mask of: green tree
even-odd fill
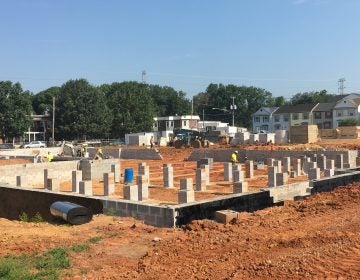
[[[62,85],[60,89],[56,101],[55,126],[55,134],[57,139],[105,138],[109,136],[109,130],[112,118],[106,102],[104,94],[96,87],[89,84],[87,80],[83,79],[71,80]]]
[[[182,115],[186,115],[191,113],[191,106],[190,101],[186,98],[186,94],[181,91],[177,91],[170,87],[166,86],[162,87],[158,85],[149,85],[148,88],[154,104],[155,106],[155,112],[157,116],[165,116]]]
[[[336,97],[336,95],[330,94],[328,94],[326,90],[322,90],[320,91],[315,91],[300,93],[295,94],[290,100],[291,105],[304,104],[325,103],[330,102],[334,102]]]
[[[40,115],[47,111],[51,114],[52,114],[52,108],[53,104],[52,99],[53,97],[57,97],[60,91],[60,87],[51,87],[47,89],[36,94],[31,96],[32,103],[33,109],[35,113]]]
[[[218,120],[232,124],[232,112],[230,109],[230,105],[232,105],[233,101],[237,108],[234,112],[235,125],[240,126],[250,127],[251,123],[251,115],[261,107],[264,106],[269,106],[273,103],[273,98],[271,93],[263,89],[254,87],[238,86],[234,85],[210,84],[207,88],[205,92],[201,93],[194,97],[194,106],[198,114],[202,117],[202,110],[204,107],[205,116],[206,120]],[[219,108],[224,110],[213,109],[211,108]]]
[[[112,120],[111,130],[113,137],[122,137],[127,133],[132,133],[151,130],[153,123],[153,118],[155,115],[155,108],[152,97],[149,93],[149,86],[141,83],[129,81],[130,82],[115,83],[102,85],[100,88],[105,94],[107,102],[113,116],[113,122]]]
[[[30,92],[22,90],[20,83],[13,83],[9,81],[0,81],[0,105],[1,103],[0,112],[0,131],[1,137],[8,141],[9,141],[17,137],[23,136],[24,132],[28,130],[32,123],[31,115],[32,111]]]

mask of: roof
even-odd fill
[[[352,100],[356,105],[360,105],[360,98],[356,98]]]
[[[324,112],[331,111],[334,107],[336,103],[337,102],[331,102],[327,103],[319,103],[315,108],[313,111],[316,112]]]
[[[300,104],[296,105],[286,105],[279,107],[280,108],[273,113],[275,114],[294,113],[303,112],[311,112],[317,104]]]
[[[276,111],[279,107],[262,107],[258,109],[254,114],[258,114],[262,113],[260,112],[261,110],[266,111],[266,113],[272,114],[272,113]]]

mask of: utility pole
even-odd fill
[[[344,87],[345,89],[344,84],[345,80],[346,82],[345,78],[340,78],[338,81],[338,86],[339,84],[338,91],[340,95],[343,95],[344,93]]]
[[[55,133],[54,135],[55,121],[55,96],[53,96],[52,101],[53,105],[52,108],[53,106],[52,110],[53,108],[52,112],[53,110],[52,115],[52,146],[54,146],[55,141],[54,137]]]
[[[204,114],[205,116],[204,111],[204,106],[202,111],[203,115],[203,129],[205,132],[205,125]]]
[[[232,98],[232,105],[231,103],[230,108],[232,112],[232,125],[234,128],[234,113],[237,108],[237,104],[236,106],[234,102],[235,97],[234,96],[230,97]]]

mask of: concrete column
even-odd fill
[[[113,172],[109,172],[111,173],[105,173],[103,174],[104,190],[104,195],[106,196],[113,195],[115,192],[115,177]]]
[[[318,166],[320,169],[322,171],[327,168],[326,163],[327,163],[326,156],[324,155],[320,155],[318,158],[318,162],[317,160]]]
[[[16,186],[19,187],[26,187],[27,183],[26,179],[26,175],[17,175],[16,178]]]
[[[164,187],[169,188],[170,188],[174,187],[173,174],[173,168],[171,164],[164,164],[163,167],[163,181]]]
[[[147,177],[148,181],[147,183],[150,184],[150,177],[149,166],[143,166],[143,167],[139,169],[139,173],[137,174],[141,175],[145,175]]]
[[[315,180],[320,179],[320,168],[311,168],[310,167],[308,176],[309,180]]]
[[[248,160],[245,162],[246,172],[246,178],[253,178],[254,176],[254,162],[252,160]]]
[[[335,169],[335,160],[331,159],[327,159],[327,166],[326,164],[327,169]]]
[[[293,169],[296,173],[297,176],[301,176],[302,175],[301,160],[302,159],[295,159],[294,162]]]
[[[291,158],[289,157],[284,157],[282,160],[282,172],[287,172],[288,174],[291,170]]]
[[[72,192],[79,193],[79,183],[82,179],[82,171],[80,170],[76,170],[72,171]]]
[[[277,160],[274,162],[274,166],[278,167],[277,168],[277,172],[282,172],[282,165],[281,160]]]
[[[136,178],[137,183],[138,187],[138,200],[140,201],[145,200],[149,198],[149,187],[148,180],[145,175],[138,175]]]
[[[273,166],[268,166],[268,187],[275,187],[276,185],[276,177],[277,167]]]
[[[324,172],[324,176],[326,177],[330,177],[334,176],[334,169],[325,169]]]
[[[181,178],[180,181],[180,189],[178,193],[178,202],[181,203],[185,203],[194,202],[195,200],[195,193],[193,189],[193,182],[192,178]]]
[[[209,185],[210,183],[210,166],[206,164],[204,164],[200,166],[200,168],[205,170],[206,181],[206,185]]]
[[[233,165],[232,166],[232,171],[240,171],[241,169],[241,165],[239,164],[235,164]]]
[[[123,190],[124,194],[124,199],[134,201],[138,201],[138,185],[125,185]]]
[[[60,190],[60,180],[56,178],[48,178],[47,183],[47,187],[46,189],[56,192],[59,192]]]
[[[111,172],[115,173],[114,174],[114,177],[115,183],[120,183],[120,171],[121,167],[120,163],[116,163],[111,165]]]
[[[205,169],[197,168],[196,171],[196,191],[205,191],[206,189],[206,174]]]
[[[276,173],[276,186],[280,186],[285,185],[288,183],[288,173],[284,173],[280,172],[282,173]]]
[[[91,195],[89,196],[93,195],[92,182],[91,180],[84,180],[79,182],[79,193],[85,195]]]
[[[180,181],[180,190],[193,190],[193,179],[191,178],[181,178]]]
[[[266,160],[268,166],[274,166],[274,161],[276,160],[272,158],[268,158],[267,161]]]
[[[232,181],[232,164],[227,162],[225,162],[224,165],[224,181]]]
[[[336,155],[336,160],[335,162],[336,168],[341,169],[345,168],[344,167],[344,158],[343,154],[340,154]]]
[[[235,182],[233,188],[233,193],[243,193],[248,192],[248,182]]]
[[[233,180],[234,184],[236,182],[243,182],[245,178],[245,176],[244,171],[233,171]]]
[[[48,169],[44,169],[44,188],[47,189],[48,187],[48,181],[49,173]]]

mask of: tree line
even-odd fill
[[[251,115],[261,107],[270,107],[290,104],[330,102],[336,97],[324,91],[299,93],[287,101],[282,97],[273,97],[271,92],[260,88],[234,85],[210,84],[205,91],[199,93],[193,97],[193,104],[183,91],[178,91],[171,87],[140,83],[133,81],[117,82],[97,86],[90,84],[86,79],[68,80],[61,87],[55,86],[35,94],[21,88],[21,84],[8,81],[0,81],[0,138],[10,142],[13,138],[22,136],[32,124],[31,114],[43,114],[46,110],[51,116],[53,109],[53,97],[55,97],[55,139],[60,139],[121,138],[127,133],[146,131],[151,131],[154,116],[182,115],[191,114],[192,110],[206,120],[217,120],[232,124],[232,113],[230,106],[234,100],[237,108],[234,112],[235,126],[251,127]],[[47,138],[52,135],[51,130],[47,130]]]

